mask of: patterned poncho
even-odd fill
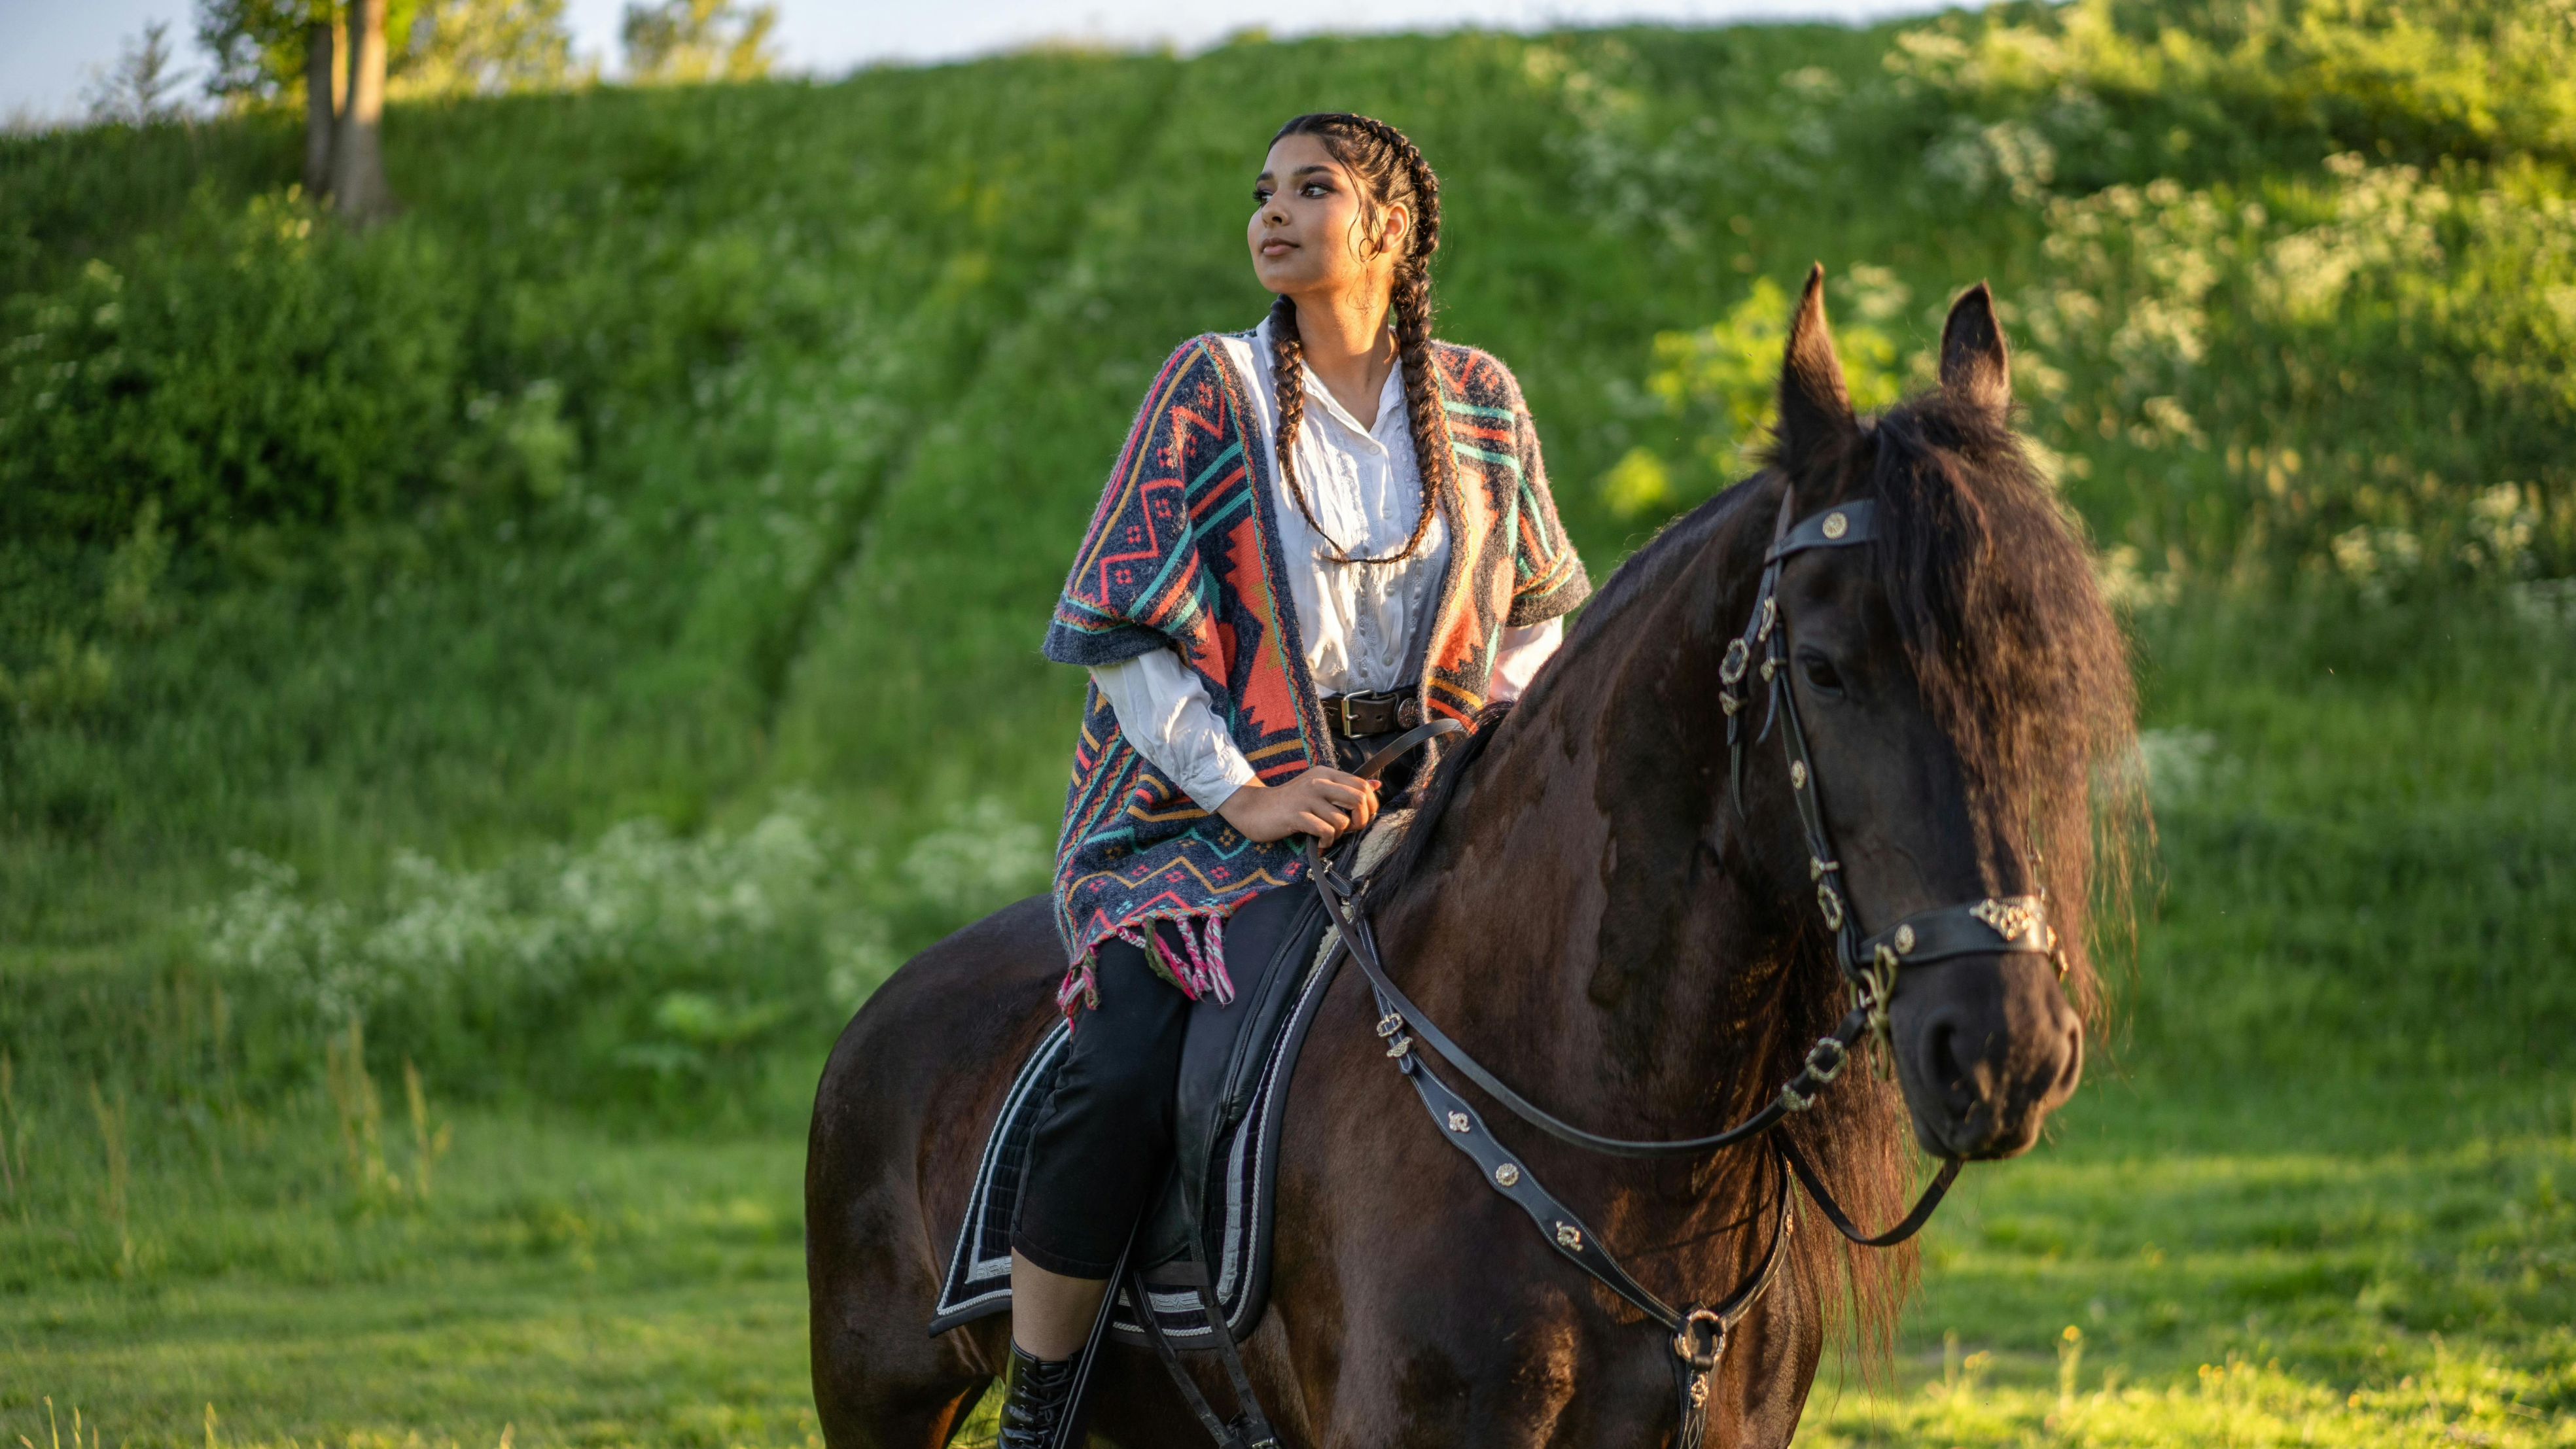
[[[1320,699],[1310,676],[1276,524],[1272,464],[1244,387],[1215,338],[1202,336],[1176,350],[1153,383],[1119,457],[1056,608],[1044,652],[1058,662],[1091,667],[1170,647],[1197,673],[1232,739],[1265,784],[1281,783],[1334,754]],[[1136,944],[1185,994],[1232,998],[1222,947],[1222,920],[1255,894],[1302,879],[1301,837],[1256,844],[1198,805],[1128,744],[1096,686],[1088,691],[1056,860],[1054,887],[1059,927],[1071,960],[1058,1000],[1067,1011],[1098,1000],[1091,953],[1113,935]],[[1452,543],[1420,672],[1425,715],[1469,722],[1485,702],[1499,632],[1563,615],[1587,598],[1590,583],[1556,516],[1529,413],[1513,376],[1494,357],[1472,348],[1436,343],[1434,361],[1458,482],[1439,499]],[[1183,947],[1176,956],[1154,929],[1169,920]]]

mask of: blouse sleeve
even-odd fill
[[[1496,651],[1488,697],[1497,702],[1519,699],[1542,667],[1562,644],[1563,628],[1562,618],[1551,618],[1539,624],[1507,627],[1501,632]]]
[[[1202,680],[1169,649],[1157,649],[1112,663],[1090,667],[1089,674],[1118,719],[1121,734],[1136,751],[1211,814],[1256,775],[1209,702]]]

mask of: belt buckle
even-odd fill
[[[1338,706],[1339,717],[1337,722],[1341,733],[1345,738],[1355,737],[1356,732],[1353,726],[1351,715],[1351,697],[1347,694],[1335,697],[1334,703]]]

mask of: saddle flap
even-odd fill
[[[1267,891],[1237,912],[1225,934],[1237,996],[1224,1007],[1203,999],[1187,1017],[1178,1087],[1176,1165],[1140,1230],[1130,1261],[1148,1270],[1146,1304],[1135,1304],[1123,1288],[1110,1324],[1113,1338],[1125,1344],[1144,1343],[1139,1314],[1151,1312],[1169,1338],[1186,1348],[1213,1341],[1195,1291],[1164,1287],[1158,1267],[1198,1259],[1231,1333],[1248,1333],[1266,1304],[1273,1187],[1287,1076],[1334,973],[1312,970],[1326,921],[1318,897],[1310,889]],[[1009,1239],[1030,1135],[1069,1036],[1059,1020],[1025,1061],[990,1128],[929,1330],[935,1334],[1009,1307]]]
[[[1189,1015],[1177,1088],[1176,1155],[1184,1180],[1204,1180],[1209,1151],[1247,1112],[1264,1064],[1323,929],[1325,913],[1321,900],[1313,891],[1290,888],[1266,893],[1240,908],[1227,925],[1230,952],[1258,963],[1248,980],[1237,978],[1237,996],[1227,1005],[1202,997]]]
[[[1213,1159],[1247,1112],[1324,922],[1322,903],[1313,891],[1290,888],[1266,892],[1242,906],[1226,924],[1227,955],[1237,991],[1230,1003],[1203,996],[1188,1014],[1175,1092],[1174,1171],[1146,1227],[1139,1262],[1153,1265],[1186,1255],[1205,1238],[1203,1216],[1208,1195],[1222,1175]]]

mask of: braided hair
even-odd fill
[[[1422,548],[1441,490],[1451,484],[1453,468],[1431,350],[1433,303],[1429,262],[1439,240],[1440,206],[1437,178],[1414,143],[1392,124],[1352,113],[1310,113],[1290,119],[1274,137],[1272,144],[1291,135],[1311,135],[1363,184],[1362,229],[1374,236],[1384,208],[1403,204],[1413,219],[1396,265],[1390,302],[1422,492],[1419,513],[1411,536],[1399,553],[1360,560],[1339,553],[1337,562],[1380,564],[1409,559]],[[1279,421],[1273,444],[1278,467],[1308,525],[1322,536],[1291,454],[1303,413],[1303,352],[1294,300],[1282,294],[1270,312],[1274,394]]]

